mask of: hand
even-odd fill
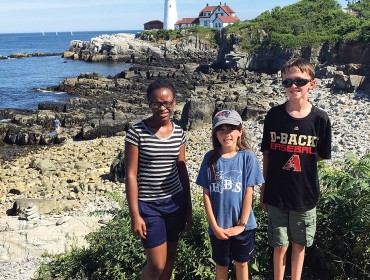
[[[212,229],[214,233],[217,238],[217,239],[221,240],[225,240],[229,239],[230,235],[227,230],[228,229],[224,229],[222,228],[218,227],[214,229]]]
[[[136,235],[141,238],[146,239],[146,233],[147,235],[146,229],[146,225],[144,221],[141,216],[137,216],[139,217],[132,218],[131,222],[131,226],[133,234]]]
[[[229,235],[230,236],[234,236],[238,235],[244,231],[245,229],[245,227],[243,226],[235,226],[227,229],[226,230]]]

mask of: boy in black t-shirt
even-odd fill
[[[308,93],[315,85],[314,67],[307,61],[301,58],[294,58],[285,63],[281,71],[283,82],[288,101],[269,110],[265,118],[261,149],[263,153],[263,170],[265,181],[261,191],[261,207],[269,214],[269,227],[268,232],[269,244],[274,247],[273,261],[274,265],[274,279],[283,279],[284,275],[287,250],[290,242],[292,246],[291,265],[291,279],[300,279],[304,262],[305,248],[312,245],[316,227],[316,206],[320,192],[317,171],[317,161],[331,158],[331,128],[330,121],[326,113],[311,104],[308,99]]]

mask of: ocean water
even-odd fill
[[[131,65],[122,62],[118,63],[111,62],[93,63],[64,59],[59,55],[54,56],[36,57],[14,59],[0,59],[0,108],[37,109],[38,103],[47,101],[52,102],[61,101],[72,96],[66,93],[44,92],[36,92],[32,89],[58,85],[64,78],[71,77],[75,77],[82,73],[95,72],[104,76],[113,75],[128,69]],[[45,33],[32,33],[0,34],[0,56],[7,56],[16,53],[30,53],[32,54],[41,52],[50,54],[55,53],[61,53],[69,49],[70,41],[75,40],[89,41],[93,37],[103,34],[128,33],[136,33],[136,30],[124,31],[105,31]]]

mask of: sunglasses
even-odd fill
[[[295,78],[297,79],[287,79],[282,81],[282,85],[286,88],[292,87],[293,84],[297,86],[298,87],[300,87],[304,86],[312,80],[300,78]]]
[[[166,108],[167,109],[169,109],[173,104],[175,100],[174,98],[172,101],[159,102],[155,101],[150,101],[149,104],[150,108],[155,109],[157,109],[161,107],[162,106]]]

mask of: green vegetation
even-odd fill
[[[322,187],[322,191],[318,207],[318,229],[314,244],[315,249],[312,257],[320,262],[321,267],[332,277],[336,279],[369,279],[370,275],[370,236],[369,232],[370,226],[370,153],[359,159],[355,154],[348,154],[344,161],[338,162],[331,166],[320,163],[320,180]]]
[[[319,164],[319,170],[322,192],[318,207],[318,215],[317,230],[314,246],[307,251],[306,263],[304,271],[306,275],[311,275],[312,279],[319,276],[323,279],[366,279],[370,277],[370,237],[369,233],[370,223],[370,153],[358,159],[354,154],[349,154],[344,161],[338,162],[332,165]],[[132,235],[127,205],[125,199],[116,194],[110,194],[110,197],[119,203],[120,207],[109,211],[116,217],[105,226],[87,236],[88,248],[73,248],[70,253],[53,256],[47,256],[52,260],[40,266],[35,279],[137,279],[145,261],[145,257],[140,240]],[[180,240],[177,259],[174,274],[174,279],[214,279],[214,264],[211,258],[211,249],[207,231],[207,222],[202,201],[200,190],[193,195],[194,225],[191,231]],[[255,279],[266,279],[272,272],[272,251],[267,244],[267,215],[263,213],[256,198],[254,205],[255,213],[259,226],[256,232],[257,255],[250,263],[250,271]],[[230,275],[234,273],[231,268]]]
[[[157,30],[150,30],[142,32],[142,34],[141,36],[153,38],[152,39],[157,42],[163,40],[172,40],[177,38],[181,38],[182,36],[179,30],[169,30],[159,29]]]
[[[195,26],[195,27],[178,30],[165,30],[161,29],[157,30],[150,30],[142,32],[141,38],[142,37],[150,38],[153,40],[157,42],[159,42],[165,40],[174,40],[188,37],[190,35],[199,36],[199,38],[203,39],[210,42],[211,44],[215,44],[215,36],[218,32],[218,30],[216,29],[210,28],[206,28],[199,26]]]
[[[303,46],[313,46],[325,42],[329,43],[344,42],[355,42],[370,43],[370,25],[369,21],[370,13],[370,0],[362,1],[351,6],[353,11],[357,13],[357,17],[349,13],[344,12],[339,4],[334,0],[302,0],[297,3],[282,8],[278,6],[269,11],[263,13],[255,19],[242,22],[228,27],[228,32],[239,34],[241,38],[240,46],[244,49],[251,50],[261,47],[278,45],[287,48]]]

